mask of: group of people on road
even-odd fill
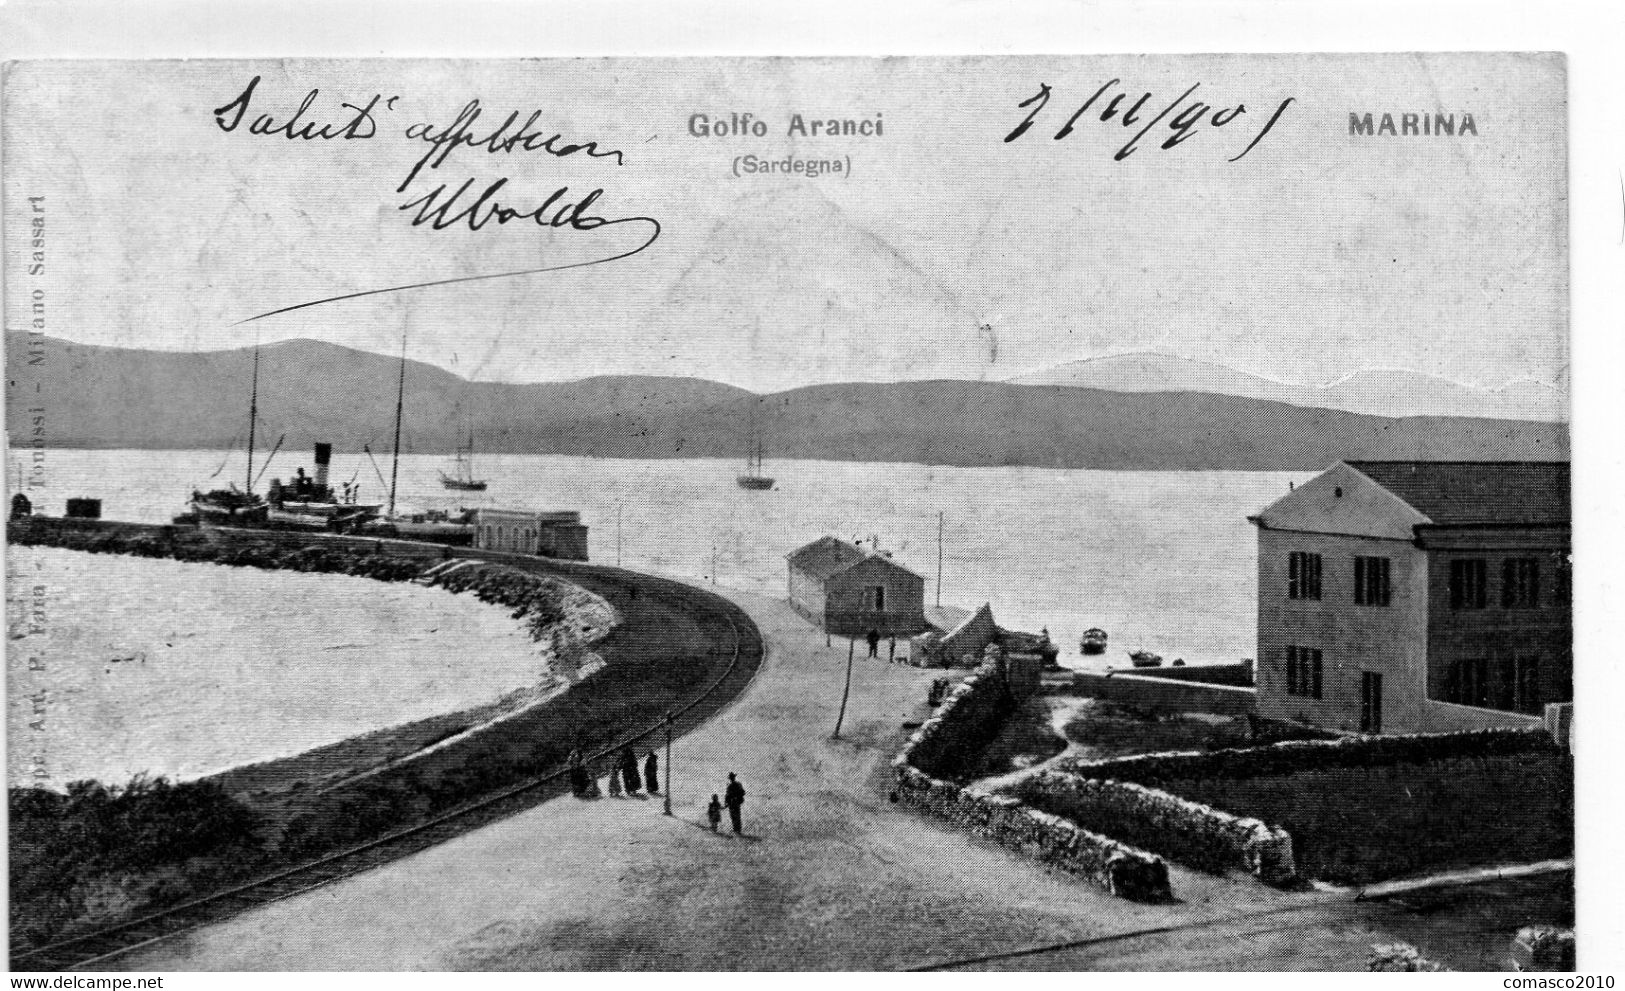
[[[635,753],[629,745],[621,749],[610,768],[607,784],[609,797],[633,796],[643,789],[650,795],[660,795],[658,757],[652,749],[643,762],[641,775]],[[729,772],[727,785],[721,796],[713,794],[706,811],[711,830],[718,832],[723,814],[726,809],[734,835],[742,834],[742,808],[747,793],[735,773]],[[579,798],[597,798],[602,794],[595,777],[578,747],[568,756],[568,773],[572,794]]]
[[[868,647],[868,657],[878,659],[878,650],[882,637],[878,630],[872,629],[867,633],[866,640]],[[888,637],[888,662],[896,663],[897,643],[895,634]]]
[[[622,748],[609,770],[607,786],[610,797],[635,796],[643,789],[650,795],[660,795],[658,755],[652,748],[643,761],[641,775],[638,761],[632,747],[628,745]],[[568,757],[568,771],[572,794],[579,798],[596,798],[601,794],[595,775],[587,765],[579,749],[573,749]]]

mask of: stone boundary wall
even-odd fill
[[[1082,823],[1120,831],[1151,851],[1210,870],[1241,869],[1269,884],[1283,885],[1296,879],[1292,840],[1286,831],[1253,818],[1243,817],[1165,792],[1133,783],[1043,771],[1020,782],[1012,791],[1039,809]]]
[[[1103,675],[1079,672],[1073,676],[1072,689],[1076,693],[1156,711],[1171,712],[1202,712],[1223,715],[1249,715],[1256,711],[1257,689],[1187,681],[1133,674]]]
[[[1181,752],[1138,755],[1094,761],[1064,760],[1058,764],[1062,772],[1088,778],[1119,780],[1153,786],[1165,781],[1189,779],[1272,777],[1345,766],[1370,767],[1462,757],[1469,758],[1518,755],[1555,746],[1544,728],[1480,730],[1460,733],[1349,737],[1327,740],[1293,740],[1256,747],[1227,749],[1208,752]]]
[[[1129,667],[1109,669],[1112,677],[1129,676],[1183,682],[1246,688],[1254,687],[1253,667],[1249,664],[1239,663],[1235,664],[1215,664],[1138,668]]]
[[[893,760],[898,800],[1070,874],[1090,880],[1116,896],[1145,901],[1168,900],[1171,896],[1166,863],[1159,857],[1085,829],[1058,816],[1039,811],[1011,797],[995,795],[938,778],[922,768],[941,769],[956,762],[969,744],[980,747],[995,735],[1009,708],[996,662],[984,663],[954,688]]]

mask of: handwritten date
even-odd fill
[[[1218,108],[1197,99],[1185,104],[1202,84],[1196,82],[1147,121],[1143,115],[1146,105],[1153,100],[1152,92],[1145,92],[1124,110],[1123,104],[1132,97],[1129,92],[1117,92],[1099,109],[1098,121],[1102,123],[1114,122],[1126,128],[1132,128],[1144,121],[1144,125],[1112,157],[1120,163],[1134,153],[1140,141],[1166,118],[1168,130],[1172,132],[1160,145],[1161,150],[1170,150],[1190,138],[1205,116],[1211,128],[1224,128],[1248,111],[1245,104],[1238,103],[1232,107]],[[1037,93],[1018,104],[1019,108],[1032,107],[1026,117],[1003,139],[1005,143],[1015,142],[1030,130],[1051,99],[1052,89],[1048,83],[1041,83]],[[1052,136],[1053,141],[1063,140],[1073,133],[1079,122],[1122,80],[1114,78],[1100,87],[1072,113]],[[1269,119],[1241,152],[1228,161],[1235,162],[1246,156],[1275,126],[1295,98],[1289,97],[1278,105]]]

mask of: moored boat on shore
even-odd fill
[[[234,486],[202,493],[194,490],[188,504],[188,514],[177,518],[200,526],[227,527],[248,527],[263,526],[267,523],[269,508],[264,500],[255,494],[241,491]]]
[[[1090,628],[1083,633],[1080,648],[1083,655],[1099,655],[1106,652],[1108,641],[1108,633],[1100,628]]]
[[[1134,667],[1140,668],[1149,667],[1160,667],[1164,659],[1159,655],[1149,651],[1140,650],[1130,652],[1129,656]]]

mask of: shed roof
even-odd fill
[[[1570,498],[1570,466],[1569,462],[1485,461],[1347,461],[1350,466],[1428,517],[1432,524],[1441,526],[1569,524],[1571,519]]]
[[[910,574],[914,573],[888,556],[867,551],[853,543],[830,536],[824,536],[787,555],[790,566],[822,581],[845,571],[865,561],[876,560]]]

